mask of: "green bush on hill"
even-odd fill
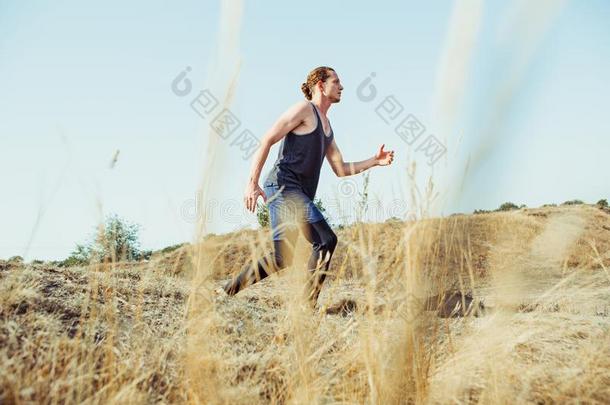
[[[83,244],[77,244],[75,248],[68,258],[61,262],[60,264],[65,267],[88,264],[94,262],[115,262],[129,260],[140,260],[150,258],[152,251],[140,251],[139,232],[141,226],[130,223],[113,214],[107,217],[103,225],[97,228],[91,240]]]
[[[511,202],[505,202],[495,211],[507,211],[516,210],[520,208],[520,207],[515,204]]]

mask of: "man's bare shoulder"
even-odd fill
[[[280,119],[281,120],[289,123],[292,125],[291,129],[298,125],[308,118],[311,113],[311,108],[309,102],[305,100],[293,104],[286,110],[285,110]]]
[[[311,111],[310,102],[306,100],[301,100],[301,101],[294,103],[288,110],[288,111],[294,113],[292,114],[298,115],[305,114]]]

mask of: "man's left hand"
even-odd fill
[[[394,156],[394,150],[389,151],[385,151],[384,148],[385,144],[382,144],[378,152],[376,153],[375,158],[377,165],[382,166],[389,165],[392,163]]]

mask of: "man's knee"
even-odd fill
[[[324,248],[332,252],[334,251],[337,245],[338,241],[337,235],[334,232],[330,231],[325,237],[323,242]]]
[[[290,253],[276,253],[275,256],[275,263],[277,267],[278,271],[292,265],[293,261],[293,255]]]
[[[314,233],[317,233],[318,237],[316,243],[319,249],[323,249],[329,251],[334,251],[337,245],[338,241],[337,235],[334,232],[330,227],[325,220],[324,220],[311,224]]]
[[[280,270],[291,265],[293,261],[292,245],[291,246],[283,241],[274,241],[275,246],[275,250],[274,254],[275,264],[278,270]]]

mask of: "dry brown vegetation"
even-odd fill
[[[297,264],[231,298],[218,288],[250,259],[271,248],[268,231],[248,231],[206,238],[199,246],[186,246],[143,262],[60,268],[45,264],[0,263],[0,402],[5,403],[334,403],[558,403],[562,402],[605,403],[610,394],[610,214],[596,207],[579,205],[456,216],[405,223],[357,224],[338,231],[339,245],[317,310],[310,309],[303,300],[306,272]],[[444,291],[460,291],[485,304],[484,314],[442,318],[426,302],[435,295],[442,306]],[[296,263],[302,263],[308,255],[308,246],[301,237]],[[337,303],[348,303],[337,311]]]

